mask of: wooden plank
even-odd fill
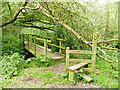
[[[69,70],[69,81],[73,81],[74,77],[74,72]]]
[[[86,54],[93,54],[93,52],[91,51],[87,51],[75,50],[70,50],[69,53],[73,53]]]
[[[83,72],[86,72],[91,71],[91,68],[82,68]],[[78,70],[76,70],[73,72],[77,74],[78,73],[82,73]]]
[[[93,80],[90,76],[83,74],[83,78],[89,82],[91,82]]]
[[[68,67],[69,70],[73,71],[78,69],[88,64],[89,63],[80,63],[78,64],[77,64],[73,66]]]
[[[82,79],[83,77],[87,82],[91,82],[93,80],[90,76],[86,75],[83,73],[77,70],[76,70],[73,72],[77,74],[78,73],[79,73],[83,75]]]
[[[69,59],[69,62],[81,62],[88,63],[92,63],[92,60],[88,59]]]
[[[66,49],[64,47],[60,47],[60,46],[48,43],[47,42],[48,45],[56,47],[63,49]]]

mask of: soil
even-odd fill
[[[34,85],[34,89],[35,87],[35,85],[45,87],[44,84],[40,83],[41,81],[41,77],[40,79],[32,77],[22,75],[22,77],[21,75],[19,79],[15,78],[12,79],[12,81],[15,81],[14,85],[12,85],[12,88],[17,88],[17,87],[16,81],[20,82],[19,81],[25,84],[24,86],[23,84],[23,87],[27,87],[25,86],[29,87],[29,83],[33,83]],[[82,82],[78,82],[74,85],[73,84],[65,85],[58,85],[55,83],[51,84],[47,84],[47,87],[52,88],[99,88],[101,87],[92,83],[94,82],[89,83],[91,84],[86,84]],[[58,73],[64,72],[65,70],[65,68],[66,64],[62,62],[63,63],[58,63],[53,66],[49,67],[45,67],[42,69],[37,69],[36,72],[43,73],[46,71],[50,71],[54,73],[55,75],[54,76]],[[96,69],[96,72],[100,72],[100,70]],[[24,83],[27,82],[27,84]],[[24,69],[27,70],[29,69]]]

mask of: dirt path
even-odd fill
[[[91,84],[86,84],[82,82],[77,82],[75,85],[71,84],[67,84],[69,85],[65,84],[59,85],[58,82],[44,84],[44,82],[45,82],[49,79],[55,78],[58,73],[61,73],[65,71],[65,64],[63,61],[62,63],[58,63],[53,66],[49,67],[38,68],[35,70],[31,68],[32,69],[26,68],[28,69],[24,69],[24,72],[27,72],[27,74],[24,73],[24,75],[17,77],[16,77],[10,80],[14,82],[14,83],[13,85],[9,85],[6,87],[18,88],[22,88],[20,87],[27,88],[101,88],[97,85],[93,84],[93,82],[89,83]],[[41,74],[46,72],[53,72],[53,76],[49,78],[49,76],[46,80],[46,78],[36,78],[39,76],[40,73]],[[31,76],[32,73],[37,73],[38,75],[34,77]]]
[[[63,85],[59,86],[56,84],[49,84],[50,88],[99,88],[101,87],[92,83],[90,84],[85,84],[81,82],[77,82],[75,85],[71,84],[67,85]],[[65,71],[66,64],[64,63],[57,63],[59,64],[55,64],[54,66],[43,69],[46,70],[53,72],[55,74],[60,73]],[[99,70],[96,70],[97,73]]]

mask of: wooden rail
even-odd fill
[[[59,53],[62,54],[62,49],[66,49],[63,47],[62,46],[62,41],[66,41],[63,39],[55,38],[57,39],[50,37],[48,37],[40,35],[28,34],[19,34],[20,41],[24,41],[22,42],[27,41],[27,49],[29,50],[30,47],[29,42],[33,42],[34,44],[34,54],[36,57],[36,50],[37,41],[38,39],[40,45],[40,41],[42,43],[44,43],[44,54],[47,55],[47,51],[48,45],[51,46],[59,48]],[[51,44],[51,40],[54,40],[52,39],[57,40],[59,41],[59,45],[57,45]]]
[[[87,64],[92,63],[92,64],[91,68],[87,69],[84,70],[90,70],[93,75],[95,71],[96,54],[97,42],[97,34],[94,34],[93,37],[92,51],[88,51],[74,50],[70,50],[70,47],[67,47],[66,50],[66,71],[70,70],[69,71],[69,81],[72,81],[74,77],[74,71],[81,66],[77,65],[75,66],[76,65],[69,67],[70,62],[81,62],[81,65],[83,65],[83,66]],[[71,59],[70,57],[70,53],[74,53],[85,54],[91,54],[92,56],[92,58],[90,59]],[[73,71],[73,66],[75,68]],[[72,68],[72,72],[71,69],[70,68]]]

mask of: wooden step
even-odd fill
[[[78,69],[88,64],[89,63],[80,63],[78,64],[77,64],[73,66],[68,67],[69,70],[73,71]]]
[[[84,73],[92,70],[90,69],[92,68],[82,68],[82,69]],[[78,73],[80,73],[80,71],[76,70],[73,72],[77,74]]]
[[[81,73],[82,74],[84,79],[88,82],[91,82],[93,80],[90,76],[86,75],[85,74],[80,72],[81,71],[75,70],[74,73]]]
[[[93,80],[90,76],[86,75],[83,75],[83,78],[89,82],[91,82]]]

